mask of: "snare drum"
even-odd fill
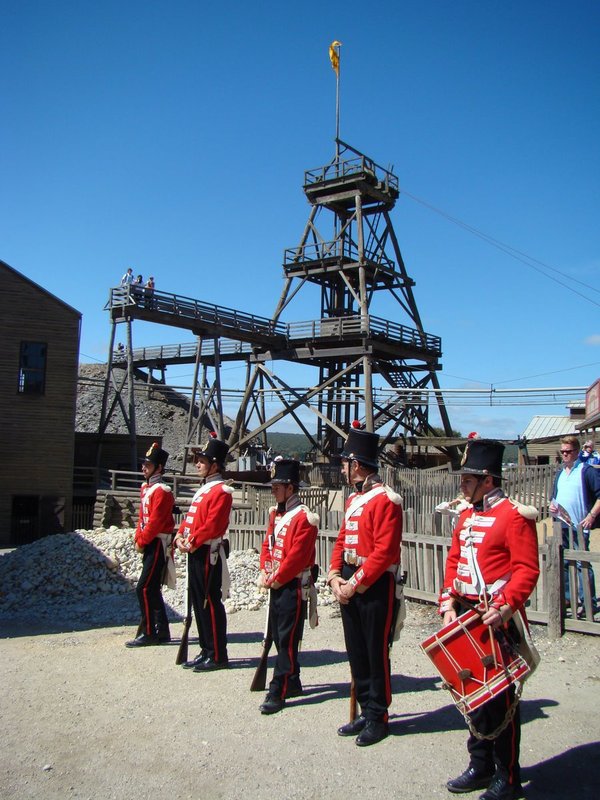
[[[444,681],[443,687],[449,690],[459,710],[465,714],[473,711],[509,687],[512,683],[523,680],[529,672],[529,667],[503,634],[495,635],[491,628],[482,622],[480,614],[470,610],[422,642],[420,646],[431,660]]]

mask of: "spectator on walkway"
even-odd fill
[[[129,286],[133,283],[134,280],[132,268],[130,266],[127,270],[123,276],[122,276],[120,285],[124,287]]]
[[[143,283],[143,276],[139,273],[136,278],[132,282],[132,291],[136,297],[143,297],[144,290]]]
[[[145,306],[151,310],[153,306],[153,298],[155,286],[154,278],[151,275],[145,285],[144,295],[145,297]]]

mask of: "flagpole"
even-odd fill
[[[336,40],[334,40],[329,47],[329,56],[332,67],[336,74],[336,132],[335,161],[339,161],[339,147],[340,125],[340,48],[342,43]]]
[[[340,54],[338,45],[337,49],[338,57],[338,67],[336,71],[336,160],[339,160],[339,148],[340,126],[340,77],[339,58]]]

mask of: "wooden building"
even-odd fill
[[[583,441],[590,438],[595,441],[597,448],[600,443],[600,377],[586,390],[585,411],[585,417],[581,422],[577,424],[577,428]]]
[[[0,340],[2,344],[2,358],[0,362],[0,416],[2,423],[0,474],[0,546],[13,546],[36,539],[43,535],[68,530],[71,522],[75,414],[81,314],[73,308],[5,263],[0,260]]]
[[[527,426],[523,434],[523,438],[527,449],[520,451],[523,458],[526,452],[526,459],[523,463],[534,465],[559,464],[561,460],[560,455],[560,438],[567,435],[579,435],[578,428],[584,417],[584,405],[580,402],[574,401],[567,404],[569,415],[537,415],[533,417]]]

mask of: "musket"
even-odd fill
[[[181,640],[178,650],[175,663],[179,666],[188,660],[188,650],[189,634],[192,621],[192,608],[189,583],[190,579],[189,572],[189,555],[186,555],[186,589],[185,593],[186,611],[186,615],[183,622],[183,628]]]
[[[402,602],[401,598],[395,597],[394,600],[391,625],[388,640],[388,647],[391,651],[394,641],[395,631]],[[407,577],[407,571],[404,571],[397,583],[403,587],[406,583]]]
[[[270,613],[270,602],[267,605],[267,620],[262,645],[262,652],[250,687],[250,691],[264,691],[266,686],[266,681],[269,652],[273,642]]]
[[[350,701],[349,722],[352,723],[356,719],[357,715],[357,705],[356,688],[354,679],[352,676],[350,686]]]

